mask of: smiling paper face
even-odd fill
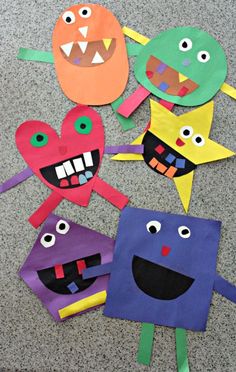
[[[108,316],[162,325],[197,330],[205,330],[212,293],[215,274],[217,253],[220,236],[220,229],[221,223],[217,221],[133,208],[126,207],[121,215],[116,242],[111,276],[109,284],[108,293],[104,314]]]
[[[108,276],[83,280],[82,275],[83,269],[88,268],[103,263],[109,262],[112,257],[114,241],[108,237],[97,232],[76,224],[71,221],[55,215],[50,215],[43,227],[31,251],[21,269],[19,274],[44,304],[57,321],[63,320],[70,316],[93,309],[105,302]]]
[[[57,76],[62,89],[66,96],[74,102],[89,105],[103,105],[112,102],[122,94],[125,88],[128,78],[128,60],[124,36],[120,24],[112,13],[101,5],[95,4],[80,4],[68,8],[59,18],[55,26],[53,34],[53,51]]]
[[[137,59],[135,67],[135,74],[138,81],[146,88],[158,97],[170,102],[185,106],[196,106],[204,103],[210,100],[217,92],[225,81],[227,70],[227,65],[225,53],[220,45],[214,38],[204,31],[190,27],[177,27],[163,32],[149,42],[142,50]]]
[[[29,166],[40,179],[50,188],[69,200],[80,205],[84,206],[88,205],[94,182],[96,178],[103,154],[104,148],[104,130],[100,116],[92,109],[86,106],[77,106],[68,112],[62,124],[61,133],[61,138],[48,124],[38,121],[28,121],[24,123],[17,129],[16,136],[16,142],[18,149]]]

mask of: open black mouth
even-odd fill
[[[165,93],[175,96],[180,96],[182,97],[191,93],[198,88],[199,85],[187,77],[177,71],[171,67],[167,65],[157,58],[152,55],[147,62],[146,69],[146,74],[151,83],[159,89]]]
[[[194,281],[194,279],[162,266],[144,259],[134,255],[132,263],[132,270],[134,279],[138,288],[142,290],[146,294],[154,298],[162,300],[170,300],[175,299],[183,294],[190,288]]]
[[[196,168],[196,165],[184,157],[179,153],[173,149],[149,131],[147,131],[144,136],[142,143],[144,146],[144,155],[143,153],[144,160],[148,166],[156,172],[164,175],[169,178],[178,177],[189,173]]]
[[[46,167],[40,169],[40,171],[45,180],[54,186],[65,189],[78,187],[86,183],[92,179],[96,172],[98,168],[100,160],[99,157],[99,150],[95,150],[93,151],[84,153],[72,158],[70,158]]]
[[[37,271],[38,276],[42,283],[50,290],[59,294],[72,294],[81,292],[85,290],[89,287],[95,282],[96,278],[86,279],[84,280],[82,276],[82,270],[87,268],[101,264],[101,254],[95,254],[78,260],[72,261],[68,263],[51,267]]]

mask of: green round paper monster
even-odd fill
[[[210,100],[217,92],[225,81],[227,70],[227,66],[226,57],[224,51],[220,45],[214,38],[204,31],[191,27],[178,27],[163,32],[146,44],[137,58],[135,66],[135,75],[138,82],[155,95],[167,101],[185,106],[195,106],[200,105]]]

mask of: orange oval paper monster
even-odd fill
[[[108,10],[102,6],[97,4],[80,4],[68,8],[58,19],[53,32],[53,52],[58,80],[63,91],[68,98],[77,103],[89,105],[102,105],[110,103],[117,99],[123,92],[127,83],[129,70],[127,53],[124,36],[120,25],[114,15]]]

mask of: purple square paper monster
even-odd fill
[[[31,251],[21,269],[19,274],[47,308],[56,321],[62,321],[71,316],[91,310],[105,302],[108,279],[107,275],[100,277],[83,280],[82,273],[84,269],[111,261],[113,255],[114,241],[110,238],[95,231],[58,216],[51,214],[46,221]]]

